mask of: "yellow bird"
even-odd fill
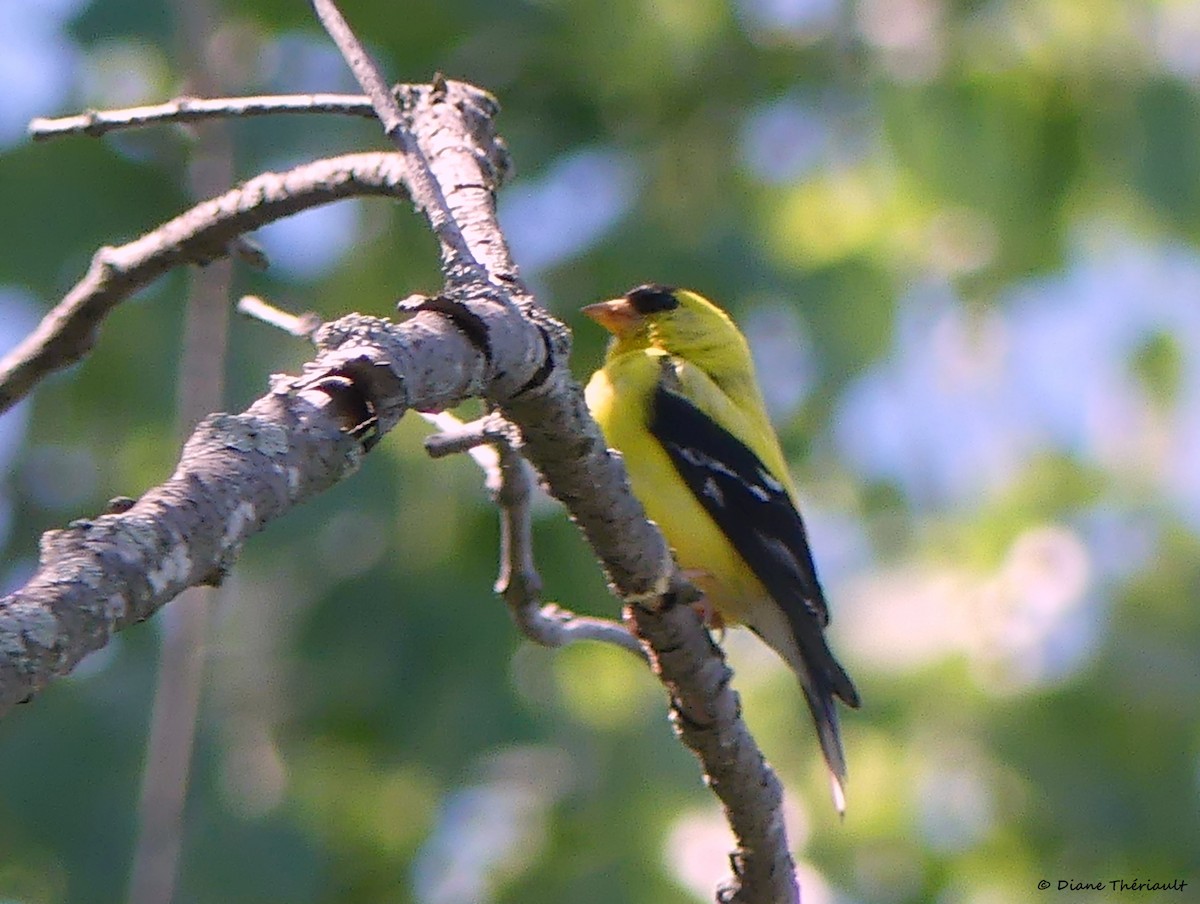
[[[709,624],[743,623],[778,653],[797,675],[818,731],[822,752],[830,771],[835,806],[844,813],[845,766],[834,696],[853,708],[861,704],[856,689],[827,646],[823,631],[830,621],[784,457],[764,405],[746,340],[726,312],[694,291],[661,285],[642,285],[620,298],[585,306],[582,311],[612,334],[603,367],[591,377],[585,397],[610,446],[622,453],[636,495],[672,547],[678,564],[703,593]]]

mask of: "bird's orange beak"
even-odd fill
[[[585,315],[614,335],[621,335],[628,332],[637,327],[643,318],[626,298],[618,298],[584,306],[581,310]]]

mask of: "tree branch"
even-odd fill
[[[377,64],[353,32],[332,0],[312,0],[313,7],[320,21],[337,46],[372,105],[385,133],[405,159],[408,170],[408,183],[413,203],[424,214],[441,244],[445,269],[450,272],[464,266],[478,270],[479,264],[474,258],[446,202],[441,186],[433,176],[423,150],[405,121],[403,114]],[[445,94],[445,79],[439,76],[432,87],[434,94]]]
[[[178,97],[166,103],[106,111],[90,110],[84,113],[55,118],[35,118],[28,124],[28,132],[36,142],[71,135],[102,136],[110,132],[170,123],[192,123],[213,119],[240,118],[284,114],[335,114],[374,119],[376,115],[369,99],[361,95],[318,93],[314,94],[277,95],[231,98],[210,98]],[[393,90],[402,98],[409,86],[399,85]]]
[[[730,860],[734,875],[718,892],[719,900],[733,904],[800,901],[782,815],[780,783],[746,728],[724,659],[691,607],[673,604],[695,592],[678,578],[666,544],[630,490],[623,466],[607,447],[583,400],[582,391],[563,367],[551,367],[542,382],[522,387],[514,397],[491,396],[504,416],[518,427],[525,439],[526,456],[542,475],[551,493],[564,503],[601,559],[614,591],[630,604],[626,609],[632,632],[648,644],[654,669],[671,693],[673,725],[686,745],[697,755],[713,790],[720,798],[738,845]],[[449,187],[446,198],[477,260],[483,261],[495,284],[512,285],[517,306],[548,338],[551,362],[566,361],[570,341],[564,327],[534,304],[517,275],[495,215],[493,184],[454,136],[462,129],[442,122],[447,105],[438,103],[437,85],[430,95],[442,115],[414,119],[414,135],[439,184]],[[331,0],[314,0],[315,4],[332,6]],[[574,454],[560,455],[566,445]]]
[[[36,330],[0,360],[0,413],[10,408],[47,375],[77,362],[94,347],[100,323],[119,302],[179,264],[204,264],[233,253],[247,256],[243,234],[308,208],[355,196],[403,196],[408,190],[408,159],[390,153],[361,153],[307,163],[281,173],[264,173],[214,199],[206,201],[124,246],[100,248],[86,275],[41,322]],[[491,94],[463,83],[445,82],[438,89],[428,86],[398,86],[396,92],[416,131],[427,137],[431,154],[446,154],[434,178],[451,178],[465,166],[477,176],[472,184],[441,183],[455,187],[443,199],[468,236],[477,217],[464,221],[458,210],[487,210],[494,224],[494,193],[509,169],[507,149],[495,134],[492,119],[498,108]],[[517,283],[510,261],[507,268],[492,271],[497,279]],[[497,239],[485,237],[477,246],[487,251]],[[447,124],[445,107],[452,108],[453,121]],[[453,129],[449,136],[438,133],[447,126]],[[487,267],[491,256],[479,258]]]
[[[500,571],[494,589],[506,601],[515,624],[529,640],[547,647],[560,647],[576,641],[590,640],[615,644],[649,661],[644,648],[623,624],[607,619],[581,616],[553,603],[541,604],[542,583],[536,567],[532,543],[532,499],[537,476],[519,451],[519,430],[494,412],[467,424],[448,412],[418,412],[420,416],[439,430],[426,438],[425,446],[432,459],[467,452],[484,473],[486,489],[497,504],[501,516]],[[238,311],[300,338],[310,338],[323,325],[316,314],[292,315],[255,296],[244,296],[238,303]],[[410,299],[401,305],[411,306],[419,303]]]
[[[0,411],[9,409],[47,375],[81,360],[95,344],[100,324],[115,306],[149,283],[178,266],[191,263],[205,264],[229,254],[232,244],[246,232],[305,209],[349,197],[366,195],[403,196],[403,165],[398,156],[387,152],[348,155],[304,164],[282,173],[264,173],[212,200],[206,201],[124,246],[98,249],[86,274],[26,339],[0,360]]]
[[[238,312],[272,326],[298,338],[311,338],[323,324],[321,318],[312,311],[299,315],[294,315],[275,307],[258,297],[249,295],[241,297],[236,306]]]
[[[742,720],[740,697],[731,685],[732,674],[721,651],[704,631],[696,632],[697,615],[689,606],[673,605],[655,611],[637,604],[625,606],[624,615],[631,631],[653,651],[652,664],[671,696],[671,720],[678,736],[701,762],[709,785],[720,800],[738,847],[729,857],[734,876],[718,889],[717,900],[725,904],[750,904],[754,902],[799,902],[799,892],[782,814],[782,786]]]
[[[416,91],[408,118],[412,138],[470,255],[460,255],[445,223],[440,224],[447,283],[439,295],[417,301],[401,326],[354,314],[327,325],[317,333],[318,356],[299,378],[277,378],[270,392],[241,415],[212,415],[192,435],[173,478],[145,495],[133,508],[45,535],[40,569],[26,586],[0,603],[0,713],[106,642],[111,632],[148,616],[187,585],[220,579],[248,535],[356,469],[362,454],[410,408],[439,411],[470,397],[482,397],[521,431],[525,453],[552,494],[565,504],[605,567],[611,586],[627,602],[629,623],[651,649],[656,670],[670,691],[676,729],[699,757],[737,835],[733,880],[721,891],[721,901],[794,901],[797,897],[779,806],[778,782],[745,728],[721,657],[690,607],[675,604],[687,598],[664,540],[631,493],[620,458],[608,450],[566,365],[570,333],[532,300],[515,271],[495,217],[494,192],[508,157],[490,130],[494,107],[486,94],[468,86],[442,82]],[[124,270],[103,266],[112,305],[132,289]],[[154,275],[195,257],[161,254]],[[432,201],[423,208],[431,219],[445,215]]]
[[[589,640],[615,644],[647,660],[647,654],[633,634],[621,624],[607,619],[580,616],[553,603],[543,604],[541,600],[542,583],[534,561],[532,542],[532,500],[536,476],[511,437],[515,428],[493,413],[466,425],[446,412],[421,415],[441,431],[426,439],[427,452],[434,458],[467,451],[485,474],[485,484],[501,512],[500,571],[494,589],[505,601],[516,625],[526,637],[542,646],[560,647],[576,641]]]
[[[484,392],[480,352],[446,319],[426,313],[397,328],[380,319],[351,315],[323,327],[316,339],[320,353],[300,377],[276,377],[271,391],[240,415],[214,414],[202,421],[184,447],[174,475],[126,510],[80,521],[43,535],[39,568],[26,585],[0,602],[0,713],[32,695],[56,675],[67,674],[84,655],[106,644],[112,632],[145,619],[188,586],[218,583],[237,556],[246,538],[296,505],[358,469],[366,445],[395,424],[408,407],[439,408]],[[497,338],[517,339],[515,331],[500,329]]]

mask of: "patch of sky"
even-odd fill
[[[752,39],[764,43],[771,43],[784,40],[806,43],[816,40],[826,35],[834,29],[841,15],[843,5],[842,0],[738,0],[736,7],[737,15],[745,30]]]
[[[1189,81],[1200,81],[1200,55],[1195,51],[1200,42],[1200,3],[1195,0],[1176,0],[1172,2],[1153,5],[1153,25],[1148,31],[1153,56],[1167,73]]]
[[[630,211],[636,199],[639,180],[638,166],[627,154],[611,148],[588,148],[566,154],[551,163],[540,177],[516,180],[501,197],[498,212],[514,258],[523,271],[532,275],[584,253],[610,233]]]
[[[916,795],[918,826],[922,836],[931,849],[943,853],[957,853],[970,850],[980,843],[994,827],[996,821],[994,793],[978,764],[961,749],[952,751],[958,757],[939,756],[925,766],[919,777],[919,790]]]
[[[289,32],[273,38],[263,45],[260,55],[260,77],[268,90],[280,93],[341,93],[360,94],[361,90],[337,49],[327,38],[316,33]]]
[[[520,874],[535,860],[545,846],[549,809],[574,780],[569,758],[560,749],[525,747],[502,751],[486,764],[481,782],[451,791],[444,801],[434,830],[418,853],[412,874],[416,900],[428,904],[479,904],[493,900],[503,880]]]
[[[834,426],[835,442],[852,466],[867,477],[897,483],[915,505],[935,505],[964,500],[1009,482],[1034,444],[1030,427],[1009,381],[1005,379],[1001,325],[995,318],[975,322],[944,282],[921,284],[901,300],[892,355],[850,385],[839,404]]]
[[[753,352],[755,366],[766,404],[773,419],[781,422],[794,415],[814,388],[817,376],[816,359],[807,328],[794,302],[781,298],[769,298],[753,306],[743,320],[742,327]]]
[[[313,281],[325,275],[342,261],[359,240],[363,220],[361,202],[355,198],[309,209],[271,223],[256,231],[254,235],[266,254],[273,272],[297,281]],[[288,169],[290,164],[272,167],[276,172]]]
[[[1047,524],[1030,527],[1015,538],[1003,562],[994,570],[962,565],[924,565],[881,571],[846,589],[838,611],[838,638],[850,655],[872,663],[874,667],[903,674],[945,658],[965,657],[976,684],[995,696],[1010,696],[1060,684],[1084,669],[1102,648],[1109,634],[1110,597],[1107,584],[1115,573],[1096,563],[1104,547],[1089,547],[1090,532],[1063,525]]]
[[[834,141],[833,131],[828,116],[820,104],[800,96],[788,95],[757,106],[748,113],[742,124],[739,145],[744,165],[754,176],[768,184],[789,183],[803,177],[829,159]]]
[[[1009,306],[1012,358],[1010,369],[1013,388],[1049,445],[1117,472],[1136,472],[1150,477],[1193,525],[1200,527],[1200,257],[1193,249],[1175,245],[1148,245],[1099,232],[1091,236],[1091,244],[1062,274],[1018,289]],[[1179,379],[1171,398],[1158,399],[1137,371],[1137,354],[1158,336],[1168,336],[1179,357]]]
[[[993,309],[973,315],[944,282],[918,285],[901,302],[892,354],[852,384],[840,402],[834,428],[836,444],[861,475],[898,484],[916,505],[960,504],[1002,488],[1034,454],[1043,451],[1061,452],[1118,473],[1148,474],[1185,517],[1200,528],[1200,284],[1200,257],[1190,248],[1144,244],[1116,233],[1097,231],[1086,235],[1062,272],[1018,285]],[[1172,399],[1158,400],[1136,370],[1138,352],[1158,336],[1168,336],[1181,365]]]
[[[38,322],[39,312],[33,299],[24,292],[13,287],[0,286],[0,357],[14,347],[32,331]],[[12,464],[26,436],[29,408],[27,402],[22,402],[0,415],[0,474],[11,474]],[[12,525],[12,505],[5,482],[0,484],[0,547],[6,542]]]
[[[70,21],[86,4],[86,0],[39,0],[33,3],[9,0],[0,4],[0,82],[5,88],[0,94],[0,148],[16,143],[24,138],[30,118],[59,113],[70,98],[82,54],[65,29]]]

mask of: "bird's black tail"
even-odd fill
[[[844,786],[847,774],[845,759],[840,737],[839,723],[836,706],[832,694],[827,687],[818,686],[819,681],[804,681],[802,676],[801,683],[816,728],[822,752],[830,773],[832,795],[839,814],[844,816],[845,808]]]
[[[784,658],[798,678],[815,725],[823,755],[831,775],[832,794],[839,813],[844,815],[845,805],[844,786],[847,774],[846,764],[841,741],[835,696],[852,708],[860,707],[860,697],[848,675],[832,655],[819,628],[805,626],[808,630],[792,630],[787,644],[772,644],[773,648]],[[758,627],[749,626],[761,637],[766,637]]]
[[[847,774],[845,759],[841,741],[835,696],[854,709],[861,705],[858,693],[848,676],[832,655],[822,636],[807,634],[799,645],[803,668],[792,667],[798,674],[806,700],[814,721],[823,755],[830,772],[833,799],[840,815],[844,815],[845,807],[844,786]]]

